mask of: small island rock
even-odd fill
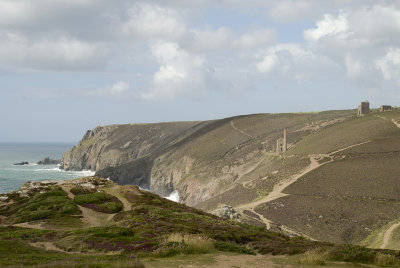
[[[27,165],[30,163],[26,162],[21,162],[17,163],[12,164],[14,165]]]
[[[39,165],[55,165],[60,164],[60,160],[55,160],[48,157],[45,157],[45,158],[41,160],[38,162],[36,163]]]

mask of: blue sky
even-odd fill
[[[162,0],[135,1],[81,0],[0,0],[0,120],[2,124],[0,142],[77,142],[85,131],[99,125],[169,121],[206,120],[253,113],[300,112],[355,108],[361,100],[369,100],[374,108],[384,104],[398,105],[400,101],[400,2],[385,0],[333,0],[329,1],[311,0],[220,0]]]

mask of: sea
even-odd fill
[[[86,176],[94,175],[94,172],[90,171],[64,171],[59,168],[59,165],[37,165],[36,163],[45,157],[49,157],[52,159],[61,159],[62,155],[71,148],[74,144],[24,143],[0,143],[0,193],[6,193],[18,189],[24,182],[31,181],[54,180],[69,180]],[[14,165],[14,163],[19,163],[22,162],[27,162],[30,164],[21,166]]]

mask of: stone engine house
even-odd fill
[[[368,114],[370,111],[370,109],[369,102],[367,101],[363,102],[361,102],[361,103],[358,107],[358,114],[359,116]]]

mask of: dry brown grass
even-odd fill
[[[400,263],[398,259],[393,255],[386,254],[382,253],[378,253],[375,258],[374,263],[375,265],[382,266],[389,266],[400,265]]]
[[[316,265],[321,266],[326,265],[326,261],[328,258],[328,253],[326,252],[322,252],[319,250],[310,250],[312,251],[307,251],[299,261],[300,264],[305,265]]]
[[[172,242],[175,243],[182,243],[182,240],[184,245],[190,246],[196,249],[199,249],[209,251],[207,250],[212,251],[214,248],[214,240],[204,236],[197,234],[190,234],[172,233],[165,238],[165,243],[167,244]]]

